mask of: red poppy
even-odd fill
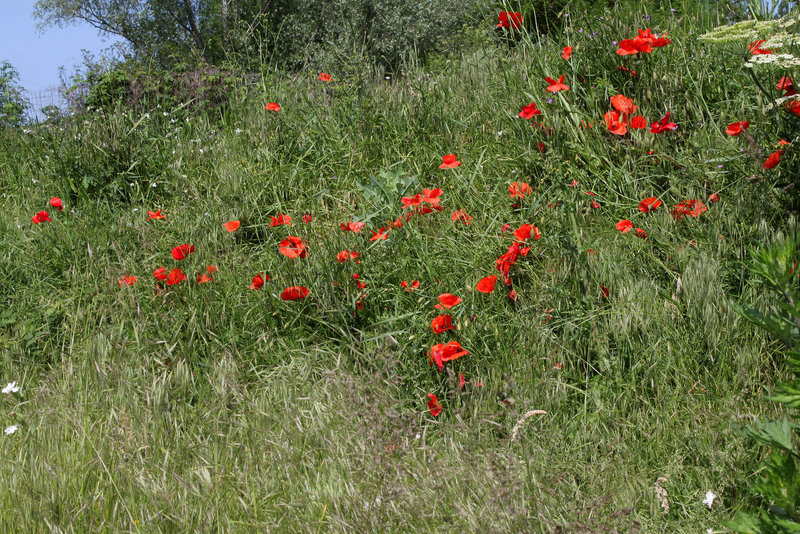
[[[498,24],[495,26],[505,28],[518,29],[522,22],[522,16],[520,12],[515,12],[501,11],[498,16]]]
[[[360,222],[349,222],[347,223],[340,223],[340,227],[345,231],[350,231],[356,233],[360,233],[366,223]]]
[[[293,287],[288,287],[283,291],[281,295],[281,299],[285,301],[288,300],[293,300],[304,299],[309,293],[308,287],[300,286],[291,286]]]
[[[461,298],[455,295],[447,293],[439,294],[438,300],[439,304],[434,305],[436,309],[449,309],[457,305],[462,302]]]
[[[650,125],[651,129],[650,130],[651,133],[659,134],[665,131],[677,129],[677,124],[668,121],[672,112],[667,112],[665,116],[660,120],[655,122]]]
[[[771,49],[761,49],[760,46],[767,41],[765,40],[758,40],[750,43],[747,47],[748,51],[750,51],[752,55],[768,55],[773,54],[774,51]]]
[[[165,218],[165,215],[161,213],[161,209],[158,209],[158,210],[154,212],[152,211],[148,211],[148,221],[152,220],[156,220]]]
[[[604,298],[608,298],[609,296],[609,289],[606,287],[602,285],[600,285],[601,290]]]
[[[537,145],[537,147],[540,153],[545,153],[546,151],[546,145],[542,142],[538,142]]]
[[[658,38],[651,34],[651,28],[644,30],[638,29],[638,35],[632,39],[624,39],[619,44],[618,55],[633,55],[640,52],[645,53],[650,53],[653,48],[666,46],[672,42],[666,36],[666,32]]]
[[[501,232],[506,233],[510,230],[511,226],[510,224],[503,224],[501,228]]]
[[[643,129],[647,126],[645,117],[641,116],[636,116],[631,119],[630,127],[633,129]]]
[[[720,200],[720,195],[716,193],[711,193],[708,198],[710,202],[714,203]]]
[[[637,109],[632,100],[620,94],[610,98],[610,101],[615,110],[604,114],[604,118],[607,126],[611,132],[616,135],[623,135],[627,133],[628,126],[634,129],[643,129],[646,125],[646,120],[643,116],[630,117]]]
[[[459,389],[464,389],[465,385],[466,387],[466,382],[463,373],[459,373]]]
[[[647,197],[640,202],[638,208],[639,211],[645,213],[654,211],[662,205],[662,201],[655,197]]]
[[[31,218],[33,223],[37,225],[44,222],[52,222],[50,218],[49,219],[49,214],[45,211],[38,212]]]
[[[672,216],[676,220],[684,218],[686,216],[693,217],[697,217],[706,211],[707,211],[707,207],[702,201],[695,199],[686,200],[675,205],[672,210]]]
[[[210,273],[218,272],[218,270],[216,266],[214,265],[208,265],[206,268],[207,272]]]
[[[785,150],[778,150],[769,155],[762,166],[762,168],[767,169],[772,169],[777,166],[780,161],[781,157]]]
[[[186,279],[186,277],[180,268],[172,269],[166,279],[167,285],[175,285]]]
[[[554,93],[563,90],[569,90],[569,87],[565,84],[563,82],[565,78],[565,75],[561,75],[557,81],[549,77],[545,77],[545,79],[550,85],[545,89],[548,91]]]
[[[453,329],[452,318],[450,315],[441,315],[432,320],[431,324],[431,328],[434,334],[439,334],[447,330]]]
[[[725,132],[729,135],[733,136],[737,136],[747,129],[751,123],[748,121],[741,121],[729,124]]]
[[[525,182],[514,182],[509,186],[510,198],[517,198],[523,199],[532,192],[531,186]]]
[[[337,253],[337,259],[340,263],[349,260],[353,260],[357,263],[361,263],[356,259],[359,257],[359,253],[356,251],[352,251],[344,250]]]
[[[304,222],[305,223],[307,224],[312,222],[312,216],[310,213],[306,213],[302,218]]]
[[[516,291],[515,290],[511,290],[508,295],[508,297],[511,301],[516,302],[518,299],[518,295]]]
[[[428,353],[429,361],[429,366],[435,362],[441,373],[443,368],[443,364],[469,354],[469,352],[462,349],[459,342],[455,341],[451,341],[446,344],[439,344],[433,345]]]
[[[497,276],[491,275],[492,276],[487,276],[481,279],[476,286],[477,291],[484,293],[491,293],[494,291],[497,279]]]
[[[409,283],[405,280],[400,283],[401,287],[405,288],[406,293],[407,292],[412,291],[412,292],[418,288],[419,288],[420,284],[419,280],[414,280],[409,286]]]
[[[601,207],[601,205],[595,201],[593,199],[592,203],[592,207],[593,209],[597,209]]]
[[[231,233],[237,230],[240,226],[240,221],[230,221],[223,224],[223,225],[226,230]]]
[[[281,110],[281,106],[276,103],[272,102],[271,102],[264,106],[264,109],[270,111],[274,111],[276,112]]]
[[[565,60],[569,60],[571,56],[574,47],[568,46],[563,49],[562,58]]]
[[[54,208],[58,209],[58,211],[63,211],[63,204],[61,199],[57,197],[52,197],[50,200],[50,205]]]
[[[251,283],[250,288],[252,290],[258,290],[262,288],[265,282],[270,279],[269,275],[265,275],[265,273],[260,273],[251,279]]]
[[[533,235],[535,241],[541,238],[538,228],[534,225],[528,224],[523,224],[514,232],[514,236],[516,240],[521,242],[527,240]]]
[[[437,417],[442,412],[442,408],[439,403],[438,398],[429,392],[428,397],[429,399],[427,403],[428,408],[432,416]]]
[[[213,282],[213,279],[205,273],[201,273],[203,274],[196,275],[196,280],[198,284],[208,283],[209,282]]]
[[[332,76],[329,74],[322,72],[321,72],[318,78],[320,80],[324,82],[328,82],[332,80]]]
[[[541,114],[541,110],[537,110],[535,102],[530,104],[522,107],[522,111],[517,115],[521,118],[526,119],[531,119],[535,116]]]
[[[176,260],[181,260],[185,258],[190,253],[194,252],[195,247],[189,244],[185,244],[174,247],[171,252],[172,257]]]
[[[271,220],[270,227],[276,227],[282,225],[291,225],[292,217],[281,213],[279,213],[278,217],[270,216]]]
[[[456,154],[447,154],[442,157],[443,163],[439,167],[440,169],[453,168],[460,166],[462,163],[456,159]]]
[[[615,228],[623,233],[626,233],[633,229],[634,227],[631,221],[626,219],[627,220],[622,220],[617,223],[616,222]]]
[[[384,240],[388,240],[388,235],[389,227],[381,227],[378,232],[372,231],[370,232],[373,234],[369,241]]]
[[[279,252],[289,258],[305,258],[307,254],[307,247],[305,242],[300,237],[292,236],[286,236],[288,237],[279,243]]]
[[[646,239],[648,236],[646,232],[641,228],[638,228],[638,226],[635,230],[636,236],[642,239]]]
[[[154,276],[157,280],[162,281],[166,280],[168,277],[168,275],[165,268],[163,267],[158,267],[154,272]]]
[[[465,225],[469,225],[472,221],[474,217],[468,215],[464,210],[460,209],[453,212],[451,219],[453,221],[461,220]]]
[[[138,280],[139,279],[135,276],[128,276],[121,278],[118,282],[120,287],[129,286],[131,286],[135,284]]]

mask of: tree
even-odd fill
[[[7,60],[0,62],[0,128],[16,128],[23,124],[25,117],[25,112],[28,107],[28,103],[23,96],[23,90],[18,84],[19,76],[17,71]]]

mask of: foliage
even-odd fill
[[[15,68],[6,60],[0,63],[0,129],[5,128],[15,128],[21,126],[25,120],[25,112],[28,107],[28,104],[23,95],[23,91],[19,84],[19,75]]]
[[[800,405],[800,273],[798,269],[800,258],[800,234],[794,232],[785,237],[779,236],[771,246],[751,251],[752,261],[748,269],[776,296],[771,310],[765,313],[755,308],[737,306],[737,312],[781,341],[786,348],[785,356],[794,378],[776,385],[770,400],[783,405],[795,414]],[[758,421],[743,433],[770,450],[759,471],[764,471],[749,489],[764,502],[760,510],[739,512],[734,520],[728,523],[729,527],[739,532],[766,534],[782,532],[800,532],[800,444],[800,427],[795,417],[789,419]]]

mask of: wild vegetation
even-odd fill
[[[446,41],[467,43],[387,65],[368,53],[318,55],[300,68],[263,58],[257,69],[205,63],[184,92],[179,71],[118,70],[84,79],[83,108],[42,123],[0,129],[0,377],[7,386],[0,397],[0,523],[15,531],[248,532],[659,532],[790,531],[797,520],[797,459],[793,374],[796,370],[798,145],[797,69],[789,58],[751,63],[753,56],[798,55],[792,14],[760,27],[755,40],[742,25],[721,36],[710,31],[736,22],[745,12],[719,2],[625,3],[549,14],[546,28],[534,12],[479,7]],[[133,81],[152,88],[130,101]]]

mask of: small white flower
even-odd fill
[[[2,389],[2,393],[4,394],[15,393],[19,391],[19,386],[17,386],[17,381],[12,381],[14,382],[9,383]]]
[[[151,184],[151,187],[155,188],[156,186],[157,188],[157,184],[155,182]]]
[[[10,435],[14,433],[18,430],[18,426],[16,425],[12,425],[8,427],[4,429],[4,431],[6,435]]]
[[[713,503],[717,496],[713,492],[709,491],[706,494],[705,498],[702,502],[708,506],[710,510],[713,504]]]
[[[419,438],[421,437],[419,433],[416,434],[414,439],[417,440],[421,439]]]

